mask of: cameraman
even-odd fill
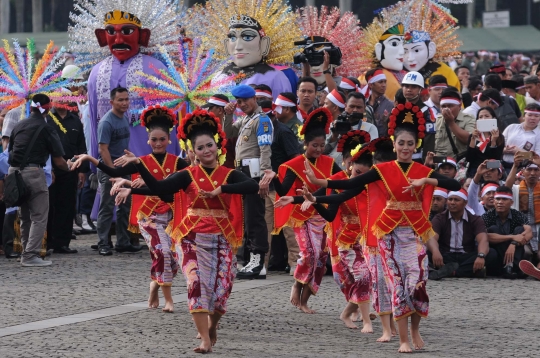
[[[329,93],[333,90],[338,88],[337,84],[340,83],[342,78],[336,75],[336,65],[330,63],[330,56],[328,52],[324,50],[323,58],[323,62],[318,64],[317,65],[317,61],[313,61],[310,57],[306,56],[306,61],[302,62],[303,74],[304,77],[310,77],[314,78],[317,82],[317,91],[321,91],[327,87]]]
[[[340,92],[333,90],[327,97],[325,101],[324,107],[328,108],[335,119],[331,127],[331,133],[328,137],[324,153],[333,157],[337,164],[343,167],[342,161],[342,154],[337,151],[337,145],[340,135],[344,134],[351,130],[355,130],[359,129],[367,132],[371,135],[371,140],[378,138],[378,130],[374,125],[363,121],[365,110],[365,98],[360,92],[352,92],[346,97],[347,99],[342,108],[344,108],[343,112],[339,113],[340,105],[340,101],[343,97]]]

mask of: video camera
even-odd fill
[[[330,64],[337,66],[341,65],[342,54],[339,47],[334,46],[331,42],[325,41],[325,39],[321,37],[316,36],[311,38],[307,38],[302,41],[298,41],[294,42],[294,45],[303,47],[301,53],[294,54],[294,64],[299,64],[307,62],[312,66],[320,66],[324,61],[324,51],[328,52],[330,57]]]

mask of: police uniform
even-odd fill
[[[223,128],[228,138],[238,137],[235,147],[235,167],[258,182],[266,169],[271,169],[271,146],[273,138],[273,127],[270,119],[259,106],[253,114],[243,116],[232,124],[232,116],[226,115]],[[243,195],[246,240],[244,246],[253,254],[260,255],[260,262],[264,263],[264,255],[269,251],[268,238],[268,231],[265,219],[265,199],[258,194]],[[239,85],[231,93],[237,98],[249,98],[254,97],[254,91],[250,86]],[[244,249],[244,259],[246,259],[246,250]],[[243,90],[239,92],[240,86]]]

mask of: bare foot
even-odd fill
[[[291,290],[290,301],[292,304],[294,306],[298,308],[299,308],[300,304],[301,290],[302,286],[300,283],[296,282],[293,285]]]
[[[196,337],[196,339],[201,339],[201,336],[199,332]]]
[[[345,312],[342,312],[340,316],[340,319],[345,323],[346,327],[350,328],[351,329],[358,329],[358,326],[352,322],[354,321],[352,317],[354,316],[354,313],[349,316],[346,315]]]
[[[212,352],[212,350],[211,346],[205,347],[207,346],[203,346],[202,342],[200,346],[193,349],[194,352],[197,353],[201,353],[203,354]]]
[[[170,302],[166,302],[164,308],[163,307],[162,311],[168,313],[173,313],[174,311],[174,305],[172,301]]]
[[[398,351],[400,353],[412,353],[412,350],[409,344],[409,342],[404,342],[406,343],[401,343],[399,348]]]
[[[316,311],[311,309],[306,305],[308,304],[302,304],[304,305],[300,305],[299,308],[302,312],[309,314],[313,314],[317,312]]]
[[[150,284],[150,289],[149,293],[148,306],[149,308],[154,309],[159,307],[159,299],[158,292],[159,286],[156,282],[152,281]]]
[[[361,333],[373,333],[373,328],[371,322],[372,321],[368,321],[363,323],[363,327],[361,331]]]
[[[217,340],[217,327],[213,327],[209,326],[209,332],[210,340],[213,347],[216,344]]]
[[[357,322],[360,319],[361,313],[359,308],[353,312],[350,316],[350,317],[353,322]]]
[[[421,336],[419,331],[415,331],[411,330],[411,336],[413,345],[415,350],[420,350],[424,348],[425,344]]]
[[[383,333],[381,337],[377,339],[377,342],[381,342],[383,343],[390,342],[391,339],[394,335],[388,332],[384,332],[383,330]]]
[[[370,313],[369,316],[370,320],[372,320],[372,321],[377,319],[378,315],[377,317],[377,314],[373,313]]]

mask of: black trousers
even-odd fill
[[[456,272],[456,277],[473,277],[474,275],[473,269],[475,260],[477,259],[477,251],[472,251],[474,252],[464,253],[450,252],[442,254],[444,263],[446,264],[454,262],[460,264]],[[488,255],[487,254],[485,258],[485,262],[486,270],[491,273],[497,266],[497,254],[495,250],[490,248]]]
[[[505,266],[504,261],[504,257],[506,252],[508,248],[511,244],[511,241],[507,241],[496,244],[490,244],[490,247],[496,251],[497,255],[497,259],[495,269],[495,275],[502,275]],[[524,255],[524,246],[516,245],[515,250],[513,264],[514,271],[519,271],[519,262],[523,259]],[[487,233],[494,233],[501,234],[497,230],[497,226],[492,226],[487,228]],[[524,228],[522,227],[516,227],[512,234],[516,235],[524,232]]]
[[[48,236],[47,243],[48,249],[57,249],[64,246],[69,246],[72,236],[73,224],[73,220],[76,208],[77,192],[78,176],[77,172],[61,172],[55,177],[55,181],[49,188],[49,215]]]
[[[244,223],[245,232],[243,249],[243,253],[239,252],[238,256],[242,255],[243,259],[249,258],[249,252],[265,254],[269,251],[268,236],[268,231],[265,219],[265,199],[260,197],[260,195],[256,193],[256,194],[243,195]],[[249,170],[243,170],[244,174],[249,175]],[[259,183],[260,178],[253,178]]]
[[[269,265],[280,268],[282,267],[285,268],[288,263],[288,250],[287,243],[282,230],[278,235],[272,235],[272,241],[270,249]]]

